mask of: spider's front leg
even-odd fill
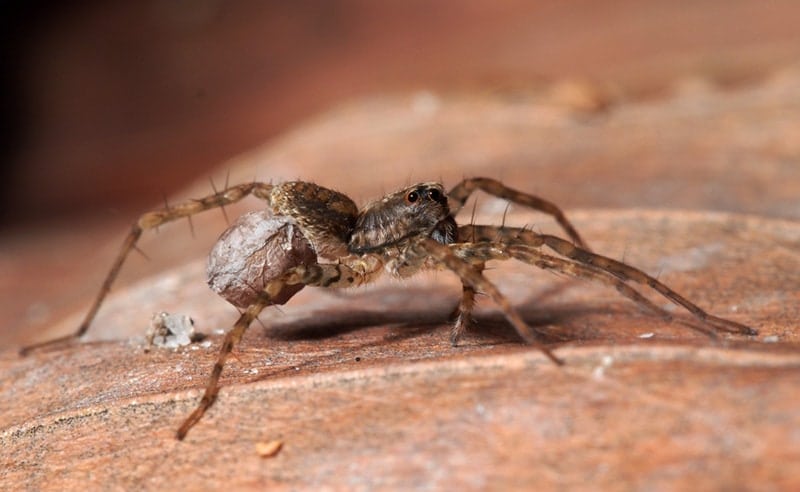
[[[468,261],[456,255],[451,248],[456,245],[444,245],[432,239],[425,237],[420,237],[407,247],[399,262],[406,264],[405,269],[398,272],[403,275],[414,271],[414,266],[420,266],[425,263],[428,258],[432,258],[437,264],[445,266],[459,276],[463,284],[487,295],[499,306],[506,318],[525,341],[539,350],[555,364],[562,365],[563,361],[554,355],[552,351],[538,340],[535,331],[528,326],[506,297],[485,276]],[[482,258],[476,258],[476,262],[481,262]]]
[[[200,199],[193,199],[156,211],[143,214],[134,222],[119,251],[94,301],[77,330],[72,334],[26,346],[20,350],[20,354],[24,355],[33,350],[63,344],[79,338],[86,332],[91,324],[117,276],[125,260],[138,241],[144,230],[153,229],[178,219],[187,218],[207,210],[223,207],[236,202],[251,194],[268,202],[273,185],[257,182],[253,182],[230,187],[218,192]]]
[[[736,322],[710,314],[657,279],[630,265],[592,252],[576,246],[564,239],[551,235],[535,233],[529,230],[517,228],[500,228],[489,226],[472,225],[459,227],[459,234],[466,234],[486,242],[497,241],[506,245],[507,253],[509,246],[528,250],[538,258],[548,258],[536,249],[546,247],[568,259],[571,265],[568,272],[560,267],[553,268],[532,262],[537,266],[561,271],[573,275],[604,280],[595,273],[602,272],[604,277],[611,276],[623,283],[634,282],[647,287],[660,294],[674,304],[682,307],[698,320],[717,331],[746,335],[758,335],[757,330]],[[653,310],[642,301],[641,295],[637,297],[628,294],[630,287],[626,288],[615,285],[619,291],[647,309]],[[568,265],[560,259],[557,265]],[[550,265],[555,264],[547,259],[546,264]],[[528,261],[523,258],[517,258],[523,261]]]
[[[301,284],[311,286],[338,288],[357,286],[371,281],[382,271],[383,263],[378,256],[366,255],[343,258],[340,263],[300,265],[292,268],[279,278],[269,282],[255,300],[240,316],[233,327],[224,337],[217,360],[209,378],[203,395],[197,407],[186,419],[175,434],[181,441],[213,404],[219,391],[219,380],[227,359],[250,325],[259,315],[265,307],[270,306],[286,285]]]
[[[468,329],[474,321],[472,316],[472,312],[475,306],[477,292],[474,287],[462,281],[462,295],[458,304],[450,315],[450,319],[454,322],[450,337],[450,341],[453,346],[456,346],[460,338]],[[473,264],[473,268],[478,274],[482,274],[485,267],[484,261]]]
[[[560,208],[553,203],[537,196],[513,189],[494,179],[482,177],[465,178],[448,192],[448,198],[451,211],[453,215],[458,213],[471,195],[477,190],[481,190],[488,194],[547,214],[554,218],[570,238],[574,244],[585,250],[589,250],[588,246]],[[463,291],[461,300],[454,310],[451,317],[455,320],[451,341],[455,345],[458,339],[471,323],[471,313],[474,307],[476,291],[469,285],[463,283]],[[460,242],[474,242],[482,240],[469,235],[469,229],[460,229],[458,236]],[[479,273],[483,270],[483,266],[476,263],[475,267]]]
[[[480,258],[483,262],[491,260],[504,260],[513,259],[524,262],[542,269],[579,278],[601,282],[614,288],[621,294],[636,303],[641,307],[661,317],[670,323],[673,319],[672,314],[656,305],[622,280],[611,273],[602,269],[542,253],[538,249],[527,244],[485,241],[485,242],[453,244],[449,246],[457,256],[464,258]],[[715,332],[693,326],[690,327],[712,338],[716,338]]]
[[[469,197],[475,190],[479,189],[493,196],[540,211],[554,218],[568,235],[574,244],[586,250],[590,249],[575,228],[558,206],[540,197],[513,189],[494,179],[482,177],[475,177],[465,179],[450,190],[448,196],[451,213],[456,216]],[[461,241],[474,240],[468,237],[462,237]]]

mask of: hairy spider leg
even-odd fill
[[[383,263],[377,255],[370,255],[363,257],[347,257],[349,263],[299,265],[287,271],[281,278],[271,281],[266,285],[256,301],[242,313],[233,327],[224,337],[219,354],[207,383],[204,393],[198,405],[177,430],[176,437],[180,440],[184,439],[188,432],[202,417],[213,404],[219,392],[219,380],[227,359],[250,325],[259,315],[265,307],[271,304],[273,298],[279,294],[285,285],[303,284],[309,286],[336,288],[342,288],[355,286],[370,282],[381,273]]]
[[[251,194],[268,202],[273,185],[256,182],[252,182],[231,187],[200,199],[193,199],[155,211],[143,214],[133,224],[130,231],[124,240],[119,252],[94,301],[77,330],[73,333],[68,335],[27,346],[19,351],[23,356],[33,350],[62,344],[81,337],[88,329],[110,289],[118,275],[125,260],[141,236],[142,232],[176,220],[189,217],[207,210],[223,207],[236,202]]]
[[[466,178],[452,188],[448,195],[452,215],[456,215],[466,202],[469,197],[475,190],[479,189],[493,196],[540,211],[553,217],[568,235],[574,244],[585,250],[589,250],[588,246],[583,240],[577,231],[558,206],[537,196],[519,191],[511,188],[494,179],[482,177]],[[464,240],[465,236],[459,239]]]
[[[552,351],[538,340],[534,329],[528,326],[506,297],[500,292],[498,288],[468,261],[455,255],[451,248],[427,237],[421,237],[416,241],[411,243],[404,253],[403,260],[409,263],[424,263],[429,257],[454,272],[461,278],[462,282],[477,291],[487,294],[500,308],[506,318],[525,341],[539,350],[556,365],[563,365],[563,361],[554,355]]]
[[[455,216],[462,208],[473,192],[481,190],[490,195],[507,200],[510,202],[525,206],[552,216],[575,244],[585,250],[589,250],[588,246],[583,240],[575,228],[558,206],[537,196],[513,189],[494,179],[482,177],[466,178],[453,187],[448,194],[451,213]],[[468,328],[472,320],[471,314],[475,304],[475,290],[470,286],[463,283],[461,300],[454,310],[452,316],[456,321],[451,341],[455,345],[458,339]],[[458,242],[475,241],[471,236],[459,233]]]
[[[483,242],[481,243],[458,243],[449,245],[456,255],[468,260],[484,262],[492,260],[506,260],[512,258],[539,268],[580,278],[598,281],[615,288],[620,294],[628,298],[644,309],[662,318],[669,323],[675,319],[672,314],[656,305],[638,291],[611,273],[596,267],[576,262],[572,260],[553,256],[543,253],[536,247],[517,243]],[[713,339],[717,339],[716,332],[689,324],[688,327]]]
[[[459,232],[480,241],[497,241],[511,245],[520,244],[535,248],[545,246],[557,253],[578,263],[605,271],[624,281],[632,281],[649,287],[666,298],[674,304],[682,307],[700,321],[718,331],[755,336],[758,332],[754,329],[733,321],[718,317],[708,313],[655,278],[632,266],[578,247],[566,240],[552,235],[538,234],[526,229],[473,225],[460,227]]]
[[[453,346],[457,345],[458,341],[473,323],[472,313],[476,303],[476,296],[478,293],[472,286],[462,281],[462,295],[460,300],[451,314],[450,319],[454,322],[451,333],[450,341]],[[473,269],[481,275],[485,268],[485,262],[479,262],[472,265]]]

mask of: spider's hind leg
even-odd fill
[[[57,346],[79,338],[87,331],[120,271],[123,264],[130,252],[134,249],[144,230],[156,228],[164,224],[183,218],[188,218],[204,211],[225,206],[236,202],[251,194],[268,201],[272,185],[254,182],[230,187],[200,199],[193,199],[174,205],[169,205],[160,210],[146,213],[140,216],[132,226],[121,247],[96,297],[77,330],[70,334],[57,338],[33,344],[20,349],[20,355],[25,355],[31,351],[47,347]]]
[[[377,257],[364,256],[349,264],[340,263],[300,265],[289,270],[282,277],[269,282],[256,300],[242,313],[232,329],[224,337],[217,360],[207,383],[203,396],[195,409],[185,420],[176,433],[176,437],[181,441],[188,432],[202,417],[213,404],[219,391],[219,380],[227,359],[250,325],[259,315],[264,308],[272,304],[272,300],[282,291],[285,285],[300,284],[311,286],[334,288],[343,288],[360,285],[370,281],[380,273],[383,264]]]

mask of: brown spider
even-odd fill
[[[758,333],[747,326],[709,314],[656,279],[629,265],[591,252],[560,209],[546,200],[512,189],[493,179],[471,178],[462,181],[446,194],[441,184],[433,182],[416,184],[385,196],[359,210],[353,201],[343,194],[306,182],[291,182],[275,185],[255,182],[231,187],[201,199],[193,200],[142,215],[132,227],[97,297],[79,328],[74,334],[25,348],[23,352],[42,346],[57,344],[77,338],[86,332],[129,252],[133,249],[143,230],[236,202],[251,194],[265,201],[274,216],[282,216],[297,226],[318,255],[334,262],[303,261],[268,279],[263,289],[256,293],[231,330],[226,334],[201,401],[177,431],[177,438],[182,440],[213,403],[219,391],[218,382],[226,360],[251,323],[266,306],[287,301],[286,286],[352,287],[373,281],[384,270],[397,277],[408,277],[423,269],[443,267],[457,273],[463,285],[462,297],[454,313],[455,321],[450,338],[454,345],[468,326],[476,292],[483,292],[494,300],[521,337],[558,365],[563,363],[537,337],[503,294],[482,273],[486,261],[514,259],[545,269],[606,283],[641,306],[669,320],[673,316],[651,302],[627,282],[635,282],[649,287],[683,308],[712,330],[695,328],[713,337],[715,331],[748,335]],[[569,236],[570,241],[552,235],[536,233],[524,228],[471,225],[458,226],[454,218],[475,189],[551,215]],[[560,256],[555,256],[541,252],[544,246]]]

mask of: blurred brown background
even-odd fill
[[[3,182],[2,208],[5,227],[106,212],[110,208],[141,211],[235,155],[270,139],[297,122],[342,100],[367,94],[421,88],[492,87],[498,85],[533,85],[568,78],[615,84],[628,98],[657,94],[682,75],[707,76],[725,85],[740,85],[799,57],[800,39],[796,24],[800,7],[791,0],[765,2],[713,0],[683,3],[632,0],[377,2],[352,0],[279,2],[199,0],[153,0],[141,2],[22,2],[4,18],[12,37],[5,47],[6,102],[15,108],[12,152]]]
[[[178,478],[185,487],[319,486],[350,476],[349,486],[406,488],[459,484],[472,488],[550,486],[737,489],[746,482],[790,490],[800,479],[787,463],[798,462],[797,404],[800,219],[800,4],[792,0],[761,1],[348,1],[241,2],[156,0],[5,3],[2,19],[2,103],[5,114],[0,231],[0,450],[0,484],[84,488],[86,483],[161,489]],[[215,356],[217,335],[210,347],[146,354],[124,342],[141,334],[153,309],[190,312],[206,332],[228,327],[236,313],[202,284],[203,256],[226,223],[216,211],[196,218],[194,240],[185,222],[144,237],[141,244],[151,261],[133,255],[87,339],[116,343],[88,343],[20,359],[15,346],[72,330],[100,284],[129,223],[145,210],[208,193],[229,174],[232,181],[306,179],[344,191],[360,202],[411,181],[441,179],[449,186],[465,175],[490,175],[561,204],[595,249],[641,266],[713,312],[760,328],[761,337],[715,345],[691,332],[641,314],[609,288],[500,267],[492,272],[533,325],[549,329],[569,365],[563,370],[544,365],[487,311],[467,346],[454,349],[446,341],[445,313],[458,294],[458,282],[446,275],[424,278],[405,290],[393,282],[349,296],[308,288],[248,335],[224,376],[220,402],[182,445],[170,433],[193,404]],[[288,443],[275,461],[264,461],[252,453],[253,443],[277,437]],[[498,222],[505,207],[482,197],[476,210],[481,220]],[[512,206],[508,219],[550,230],[548,221]],[[251,200],[228,213],[259,205]]]

